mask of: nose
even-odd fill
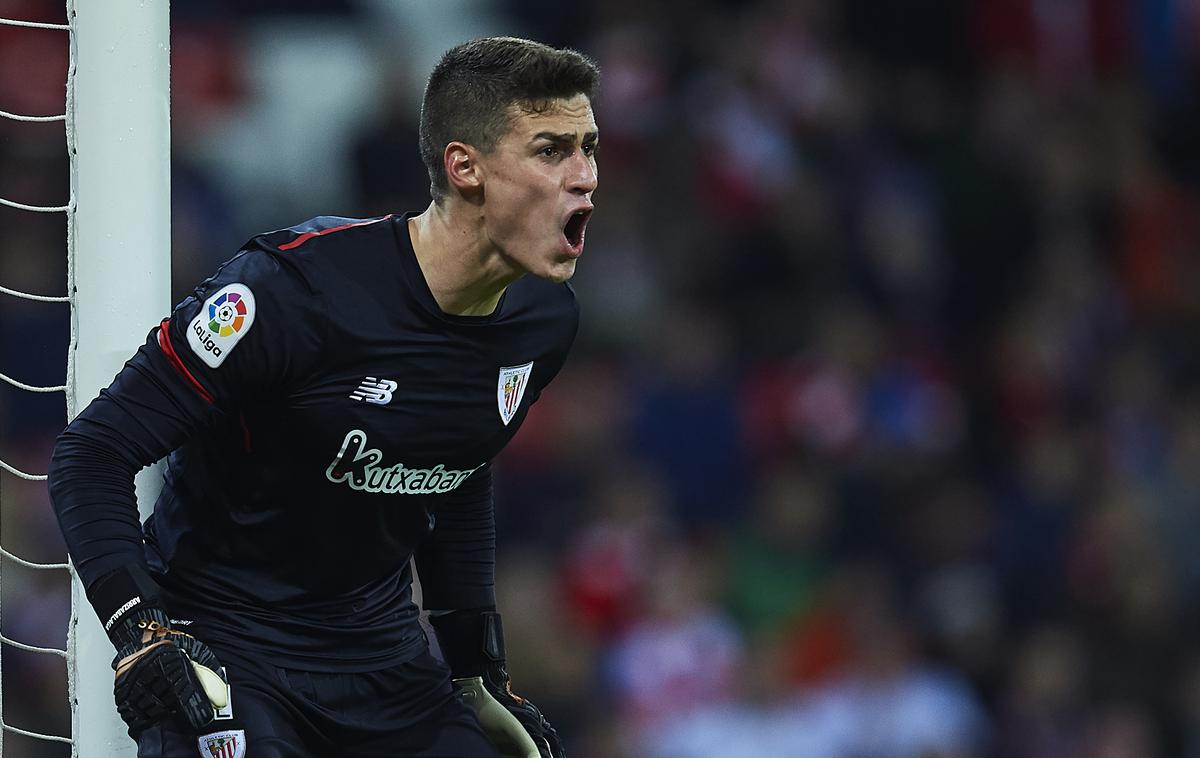
[[[570,177],[569,190],[576,194],[587,195],[595,190],[598,182],[597,169],[594,158],[586,154],[581,150],[577,150],[574,156],[572,172]]]

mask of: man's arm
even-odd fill
[[[196,730],[214,720],[213,708],[225,705],[225,689],[217,659],[204,643],[172,628],[157,587],[147,572],[133,478],[142,467],[161,458],[215,412],[210,404],[194,393],[171,387],[173,373],[158,345],[159,330],[155,330],[110,386],[78,416],[60,436],[52,456],[48,482],[52,502],[71,555],[91,603],[118,653],[114,660],[116,705],[132,736],[173,713],[179,713]]]
[[[181,444],[194,429],[208,422],[217,411],[212,405],[189,387],[171,385],[179,381],[160,347],[157,328],[110,385],[59,435],[51,461],[48,480],[49,492],[68,550],[101,622],[108,624],[115,611],[135,596],[158,593],[146,575],[142,534],[134,487],[134,477],[140,469],[156,461]]]
[[[495,567],[495,528],[490,463],[479,470],[446,498],[437,511],[434,530],[417,551],[416,560],[424,602],[445,660],[466,701],[473,707],[486,733],[507,758],[564,758],[565,754],[557,733],[533,704],[512,692],[506,661],[500,614],[496,612],[494,585]]]
[[[148,571],[134,489],[134,474],[185,442],[194,432],[251,397],[287,382],[288,371],[303,372],[309,357],[319,354],[319,335],[324,327],[319,301],[270,254],[258,252],[237,256],[177,308],[171,318],[158,327],[110,385],[60,435],[50,464],[49,493],[69,552],[96,613],[117,650],[115,691],[118,708],[133,734],[177,711],[196,729],[213,719],[212,707],[202,692],[204,681],[217,686],[220,678],[195,666],[219,669],[214,655],[202,643],[171,628],[168,612]]]
[[[424,609],[431,612],[441,612],[474,609],[495,610],[495,545],[496,541],[491,466],[490,462],[477,470],[456,489],[446,495],[435,511],[435,526],[416,551],[416,561],[422,587]]]

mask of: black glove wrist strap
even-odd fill
[[[118,658],[130,648],[136,649],[142,646],[144,637],[147,631],[154,632],[162,628],[170,628],[170,620],[168,614],[161,607],[148,605],[140,605],[135,610],[125,613],[109,632],[110,639],[118,650]]]
[[[157,585],[141,565],[132,564],[113,571],[103,576],[87,589],[87,595],[106,632],[112,638],[113,632],[134,610],[149,606],[161,607],[160,591]]]
[[[493,610],[474,609],[431,614],[430,623],[434,628],[443,657],[455,678],[482,676],[503,668],[505,661],[505,648],[500,614]]]

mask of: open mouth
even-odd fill
[[[590,208],[574,212],[567,220],[563,229],[563,234],[572,252],[578,254],[582,252],[586,226],[592,212]]]

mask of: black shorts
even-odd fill
[[[177,720],[146,730],[138,741],[138,758],[402,758],[501,758],[482,730],[474,714],[453,688],[446,666],[425,651],[407,663],[377,671],[345,673],[311,672],[279,667],[238,653],[225,645],[210,646],[223,665],[231,687],[231,717],[216,720],[197,735]]]

